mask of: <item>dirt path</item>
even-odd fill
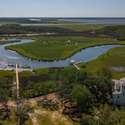
[[[64,124],[65,125],[73,125],[72,121],[60,113],[61,112],[55,111],[51,111],[39,108],[40,109],[35,109],[34,112],[34,114],[41,116],[42,118],[46,117],[50,119],[49,120],[51,121],[50,125],[52,123],[54,125]],[[42,124],[41,122],[40,125]]]
[[[34,108],[33,111],[34,112],[29,113],[29,116],[31,120],[33,125],[42,125],[44,121],[44,120],[48,119],[50,121],[46,121],[51,123],[48,124],[58,125],[60,124],[69,125],[73,125],[72,121],[67,117],[62,114],[62,111],[63,107],[61,103],[60,98],[58,94],[59,93],[52,93],[50,94],[38,97],[32,98],[25,100],[22,101],[25,106],[25,104],[27,105]],[[60,106],[59,110],[57,111],[52,111],[45,109],[43,109],[36,104],[38,103],[36,102],[41,101],[45,99],[46,101],[46,99],[58,102],[58,103]],[[16,102],[14,101],[8,101],[7,104],[11,109],[11,107],[14,108],[16,107]],[[0,103],[0,108],[4,106],[4,103]]]

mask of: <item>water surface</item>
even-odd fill
[[[9,65],[21,64],[19,65],[23,67],[27,67],[27,66],[33,69],[38,68],[42,68],[59,67],[65,67],[70,65],[70,61],[73,60],[75,60],[77,62],[87,62],[91,61],[95,59],[99,56],[103,54],[112,48],[120,46],[118,45],[109,45],[97,46],[84,49],[83,49],[80,51],[76,53],[72,56],[66,59],[57,61],[56,60],[54,61],[38,61],[29,59],[21,55],[14,51],[8,50],[5,49],[5,46],[13,45],[18,44],[27,43],[34,42],[31,40],[21,40],[21,42],[11,43],[3,45],[0,45],[0,66],[1,70],[3,67],[3,69],[7,67],[8,65],[11,66]]]

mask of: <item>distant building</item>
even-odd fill
[[[32,21],[39,22],[42,20],[39,18],[32,18],[28,20]]]
[[[113,85],[114,83],[113,88],[113,96],[112,100],[113,104],[121,106],[125,106],[125,78],[123,78],[119,80],[113,80]]]

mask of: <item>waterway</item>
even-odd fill
[[[70,57],[66,59],[62,60],[54,61],[42,61],[32,60],[23,56],[18,53],[14,51],[5,49],[6,46],[20,44],[24,44],[25,42],[25,44],[33,42],[34,41],[30,40],[24,39],[19,42],[4,44],[5,45],[0,45],[0,69],[6,69],[8,66],[9,68],[16,64],[18,64],[22,67],[30,67],[31,69],[40,68],[44,68],[61,67],[65,67],[71,65],[71,60],[74,60],[76,62],[85,62],[83,63],[91,61],[95,59],[101,55],[105,53],[109,50],[113,48],[120,46],[118,45],[105,45],[92,47],[84,49],[83,49],[80,51],[76,53]]]

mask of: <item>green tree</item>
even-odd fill
[[[94,104],[99,103],[97,104],[104,103],[102,104],[109,103],[111,101],[112,93],[112,83],[111,74],[110,72],[106,70],[103,70],[99,72],[98,71],[97,75],[93,76],[95,75],[91,75],[88,77],[87,78],[84,84],[87,86],[93,95],[94,97],[93,101],[95,102],[93,102]]]
[[[81,121],[81,125],[121,125],[121,122],[120,122],[122,118],[122,116],[120,119],[118,115],[113,115],[115,114],[115,110],[114,112],[111,107],[107,105],[102,105],[98,108],[94,108],[94,109],[91,114],[83,114],[82,120]]]
[[[107,105],[103,105],[98,108],[100,109],[95,108],[93,112],[93,119],[95,122],[96,123],[100,125],[113,125],[114,123],[115,122],[113,117],[112,116],[112,112],[111,107],[110,107]]]
[[[13,79],[5,78],[1,78],[0,81],[0,101],[2,102],[6,102],[11,96],[12,98],[12,81],[9,81]]]
[[[91,103],[91,99],[92,97],[91,93],[86,86],[81,85],[77,85],[75,86],[74,86],[71,92],[71,96],[72,98],[77,104],[81,112],[82,111],[87,111],[87,108],[89,108]]]

